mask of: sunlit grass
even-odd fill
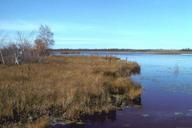
[[[0,65],[0,124],[19,122],[23,123],[25,122],[34,121],[45,115],[49,116],[58,116],[70,120],[78,120],[81,115],[86,114],[92,114],[95,112],[108,111],[117,107],[113,102],[112,95],[120,94],[130,100],[140,96],[141,92],[141,87],[130,80],[129,76],[134,73],[138,73],[140,69],[139,65],[135,63],[123,61],[117,58],[95,57],[49,57],[41,64],[29,64],[8,66]],[[38,128],[40,127],[32,126]]]

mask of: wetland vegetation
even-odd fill
[[[132,74],[136,74],[140,72],[140,67],[137,63],[124,61],[114,57],[95,57],[97,56],[83,57],[78,56],[74,57],[49,56],[45,58],[42,63],[34,63],[18,65],[13,65],[9,66],[5,65],[0,65],[0,111],[0,121],[1,127],[26,127],[37,128],[44,127],[51,123],[51,122],[54,117],[58,117],[64,120],[80,120],[83,115],[92,115],[97,112],[108,112],[124,106],[127,104],[132,104],[140,98],[142,90],[141,86],[132,81],[130,77]]]

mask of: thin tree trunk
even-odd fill
[[[15,64],[19,65],[17,64],[19,64],[18,57],[15,53]]]
[[[1,50],[0,51],[1,59],[3,64],[5,64],[5,63]]]

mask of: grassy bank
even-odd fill
[[[119,99],[128,101],[130,103],[136,98],[140,97],[141,91],[141,87],[132,81],[129,76],[140,72],[140,68],[138,64],[121,60],[117,58],[105,57],[52,57],[47,58],[42,64],[29,64],[9,66],[0,65],[0,124],[6,126],[8,124],[14,124],[24,127],[23,124],[27,122],[33,122],[32,124],[25,127],[43,127],[48,124],[37,122],[46,116],[46,123],[52,117],[61,117],[66,120],[79,120],[82,115],[87,114],[93,114],[96,112],[108,111],[114,109],[123,104]]]

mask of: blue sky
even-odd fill
[[[192,48],[192,0],[0,0],[0,31],[10,34],[19,31],[28,32],[34,30],[38,30],[39,24],[47,24],[51,28],[55,35],[55,44],[54,48],[130,48],[143,49],[148,48],[152,49],[159,48],[169,49]]]

